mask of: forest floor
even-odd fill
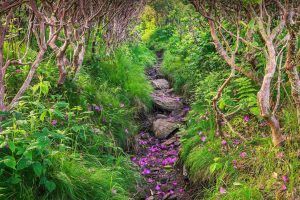
[[[162,60],[160,55],[158,55],[159,60],[157,64],[148,70],[147,69],[147,74],[155,89],[152,95],[155,107],[151,113],[147,113],[144,121],[143,122],[143,128],[139,135],[136,138],[136,146],[135,148],[136,154],[131,160],[140,167],[141,174],[145,179],[144,185],[138,185],[138,195],[133,199],[159,200],[184,199],[189,199],[186,191],[187,187],[187,177],[185,171],[179,162],[180,138],[177,132],[180,125],[184,123],[185,119],[185,116],[189,110],[189,107],[185,105],[184,101],[181,97],[176,95],[171,87],[169,82],[160,72],[160,68]]]

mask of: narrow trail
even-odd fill
[[[179,135],[177,134],[179,126],[185,121],[185,116],[189,110],[189,106],[185,106],[183,99],[179,96],[175,95],[169,83],[160,72],[160,68],[162,61],[162,54],[158,53],[159,62],[155,66],[147,71],[147,74],[155,89],[152,95],[155,107],[152,113],[148,113],[143,123],[144,128],[136,138],[136,156],[132,158],[132,161],[140,167],[141,174],[145,179],[146,183],[138,187],[139,196],[135,199],[158,200],[178,200],[187,199],[188,194],[185,192],[187,183],[187,180],[182,169],[177,162],[179,158],[180,141]]]

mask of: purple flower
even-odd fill
[[[132,157],[131,159],[132,161],[136,161],[138,159],[136,157]]]
[[[162,190],[161,189],[160,185],[156,185],[155,190],[160,191],[158,190]]]
[[[56,120],[52,120],[51,123],[53,126],[57,125],[58,121]]]
[[[165,159],[162,161],[163,166],[164,165],[172,165],[176,162],[177,158],[176,157],[172,158],[173,157],[169,157]]]
[[[150,178],[146,181],[149,183],[153,183],[154,181],[154,179]]]
[[[237,160],[233,160],[232,162],[233,164],[233,166],[236,170],[237,166]]]
[[[204,136],[202,138],[201,136],[201,141],[204,142],[205,142],[207,138],[208,137]]]
[[[20,69],[16,69],[15,71],[17,74],[22,72],[22,70]]]
[[[173,186],[177,186],[177,182],[175,181],[171,184],[173,184]]]
[[[97,112],[101,112],[102,111],[102,107],[97,105],[95,107],[94,105],[94,110]]]
[[[140,159],[138,164],[143,167],[147,165],[148,163],[148,158],[142,158]]]
[[[237,139],[232,142],[236,145],[239,145],[240,144],[240,140]]]
[[[285,182],[288,182],[289,180],[287,175],[283,175],[285,176],[282,176],[282,180]]]
[[[226,140],[222,140],[221,143],[223,145],[227,145],[227,141]]]
[[[187,106],[185,107],[184,107],[183,111],[187,112],[191,109]]]
[[[147,144],[147,141],[143,140],[140,139],[139,142],[140,145],[144,145]]]
[[[225,194],[227,192],[225,188],[224,187],[220,187],[220,190],[219,190],[221,194]]]
[[[184,193],[184,189],[182,188],[180,188],[179,191],[179,193]]]
[[[282,192],[283,191],[286,191],[287,189],[286,185],[283,184],[281,187]]]
[[[245,158],[247,155],[247,153],[245,152],[241,152],[240,155],[241,158]]]
[[[244,117],[244,121],[247,122],[251,121],[250,120],[250,116],[249,115],[245,115]]]
[[[142,172],[143,175],[147,175],[151,173],[151,171],[149,169],[145,168]]]

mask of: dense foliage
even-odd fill
[[[156,30],[148,41],[149,47],[156,50],[164,49],[163,71],[172,81],[177,92],[183,93],[191,104],[192,109],[189,114],[187,124],[181,128],[182,141],[181,159],[189,174],[190,178],[198,192],[192,198],[199,199],[293,199],[299,196],[299,126],[297,120],[297,112],[296,105],[291,97],[289,78],[281,67],[279,56],[277,60],[281,73],[276,73],[271,92],[272,106],[275,106],[276,100],[280,97],[280,105],[275,112],[282,126],[286,142],[282,147],[274,147],[270,138],[266,118],[261,117],[257,96],[261,85],[240,73],[236,73],[230,81],[222,91],[217,103],[218,108],[224,117],[221,121],[221,134],[216,128],[215,112],[213,108],[213,99],[220,91],[220,87],[228,78],[231,72],[230,68],[227,63],[215,48],[210,28],[206,23],[206,19],[196,12],[192,5],[178,1],[167,1],[167,12],[156,9],[156,14],[160,20],[156,24]],[[253,30],[253,39],[252,44],[239,47],[236,57],[239,66],[249,69],[253,67],[249,61],[249,53],[254,62],[258,77],[262,77],[267,59],[261,51],[255,51],[250,45],[256,45],[263,49],[265,47],[259,44],[260,36],[256,33],[257,25],[254,18],[246,24],[241,23],[241,33],[246,34],[248,30]],[[234,40],[225,30],[234,31],[236,27],[230,24],[224,16],[221,10],[217,18],[226,29],[217,31],[219,35],[223,34],[222,45],[234,46]],[[160,0],[152,5],[154,9],[164,3]],[[287,58],[283,56],[281,62]],[[204,4],[210,1],[201,1]],[[284,54],[287,49],[283,49]],[[222,9],[218,7],[214,9]]]

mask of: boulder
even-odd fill
[[[152,94],[153,100],[155,104],[155,105],[164,110],[171,111],[175,110],[179,110],[182,109],[183,105],[179,98],[174,97],[166,96],[159,92],[156,92]]]
[[[163,79],[154,79],[156,80],[152,80],[152,82],[153,86],[157,89],[169,89],[170,85],[169,87],[169,82],[167,80]]]
[[[156,137],[160,139],[164,139],[166,138],[173,132],[178,128],[178,124],[174,122],[172,122],[167,119],[158,119],[153,122],[153,130]]]

